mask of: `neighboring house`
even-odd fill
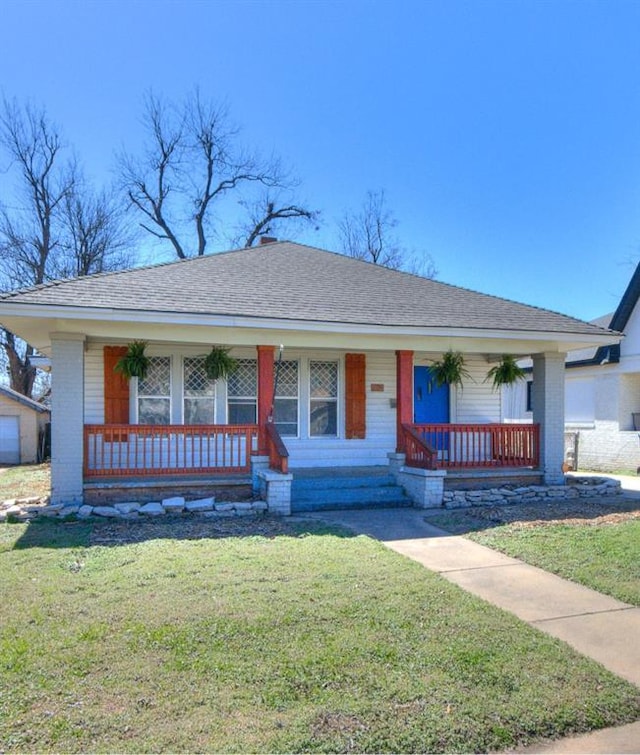
[[[0,386],[0,465],[34,463],[41,459],[45,427],[49,420],[49,411],[45,406],[5,386]]]
[[[565,451],[567,462],[572,466],[595,471],[637,470],[640,466],[640,308],[638,302],[640,295],[640,267],[639,263],[615,312],[593,320],[591,324],[623,333],[625,337],[617,344],[570,351],[566,358],[565,389]],[[504,393],[508,417],[516,421],[531,420],[531,397],[532,376],[526,382]]]
[[[617,343],[619,334],[572,318],[290,242],[272,242],[260,246],[154,266],[51,283],[0,297],[0,321],[52,360],[52,500],[82,501],[84,486],[99,480],[149,480],[160,476],[214,479],[218,475],[249,474],[252,458],[276,470],[270,480],[305,467],[372,466],[401,461],[439,479],[459,468],[536,467],[546,482],[562,483],[564,360],[567,351]],[[484,381],[488,369],[504,353],[532,357],[536,389],[534,423],[505,426],[501,394]],[[427,367],[449,349],[463,352],[470,375],[462,390],[436,387]],[[129,342],[147,340],[152,369],[144,380],[125,381],[112,369]],[[240,367],[227,381],[210,382],[203,371],[203,360],[212,345],[229,346]]]

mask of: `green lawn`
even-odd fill
[[[0,572],[2,576],[2,611],[0,617],[0,751],[137,752],[175,751],[266,752],[481,752],[510,748],[542,737],[559,736],[634,720],[640,717],[640,691],[553,639],[464,592],[438,576],[369,539],[281,524],[282,535],[267,537],[238,532],[225,538],[174,539],[168,521],[145,527],[143,542],[115,544],[113,523],[42,523],[0,525]]]
[[[481,507],[440,512],[428,518],[430,522],[455,534],[462,534],[484,545],[628,603],[640,606],[640,561],[638,557],[638,545],[640,541],[640,512],[637,501],[621,501],[610,504],[595,502],[576,502],[561,509],[546,510],[544,506],[531,507],[523,506],[503,507],[495,511]]]
[[[640,606],[640,561],[638,557],[640,544],[640,519],[598,525],[582,524],[548,524],[536,527],[524,527],[514,524],[474,533],[469,536],[474,540],[502,552],[633,605]]]

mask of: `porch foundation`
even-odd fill
[[[291,473],[284,474],[269,469],[258,472],[261,498],[266,501],[269,513],[277,514],[287,516],[291,515],[291,488],[293,477]]]
[[[252,489],[255,495],[260,492],[260,478],[259,476],[261,472],[268,471],[269,467],[269,455],[253,455],[251,458],[251,469]]]
[[[442,506],[444,497],[444,480],[447,474],[445,470],[431,470],[409,467],[402,467],[397,474],[397,481],[403,488],[416,507],[421,508],[434,508]]]
[[[406,453],[395,452],[393,453],[388,453],[387,457],[389,461],[389,472],[393,476],[400,485],[399,476],[401,469],[405,466],[406,460]]]

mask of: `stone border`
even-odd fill
[[[476,506],[515,505],[521,503],[526,504],[536,502],[558,502],[580,498],[607,496],[622,494],[621,481],[604,477],[568,477],[565,485],[547,486],[532,485],[515,487],[506,485],[501,487],[481,490],[460,490],[444,491],[443,505],[446,509],[465,508]]]
[[[212,497],[186,501],[183,497],[173,497],[157,502],[142,503],[130,502],[93,506],[85,504],[51,504],[48,497],[42,499],[38,498],[29,498],[9,500],[0,504],[0,521],[20,522],[32,520],[38,517],[61,519],[74,516],[79,519],[87,519],[92,517],[133,520],[141,520],[168,515],[199,515],[209,518],[220,518],[264,514],[268,508],[266,501],[218,502]]]

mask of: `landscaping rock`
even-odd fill
[[[78,517],[83,519],[92,516],[93,512],[93,507],[88,505],[82,505],[79,509],[77,513]]]
[[[185,506],[186,510],[193,513],[211,511],[214,509],[215,503],[215,497],[209,497],[207,498],[194,500],[185,502]]]
[[[117,517],[121,514],[115,507],[111,506],[97,506],[93,508],[92,514],[96,516],[105,517]]]
[[[180,513],[184,510],[185,506],[185,499],[182,497],[171,497],[173,498],[164,499],[161,504],[164,509],[167,513]]]
[[[161,503],[157,502],[149,502],[140,507],[139,512],[140,514],[148,516],[160,516],[166,514],[165,510]]]
[[[116,508],[121,514],[126,515],[134,512],[138,512],[141,507],[141,504],[137,502],[125,502],[114,504],[114,508]]]

